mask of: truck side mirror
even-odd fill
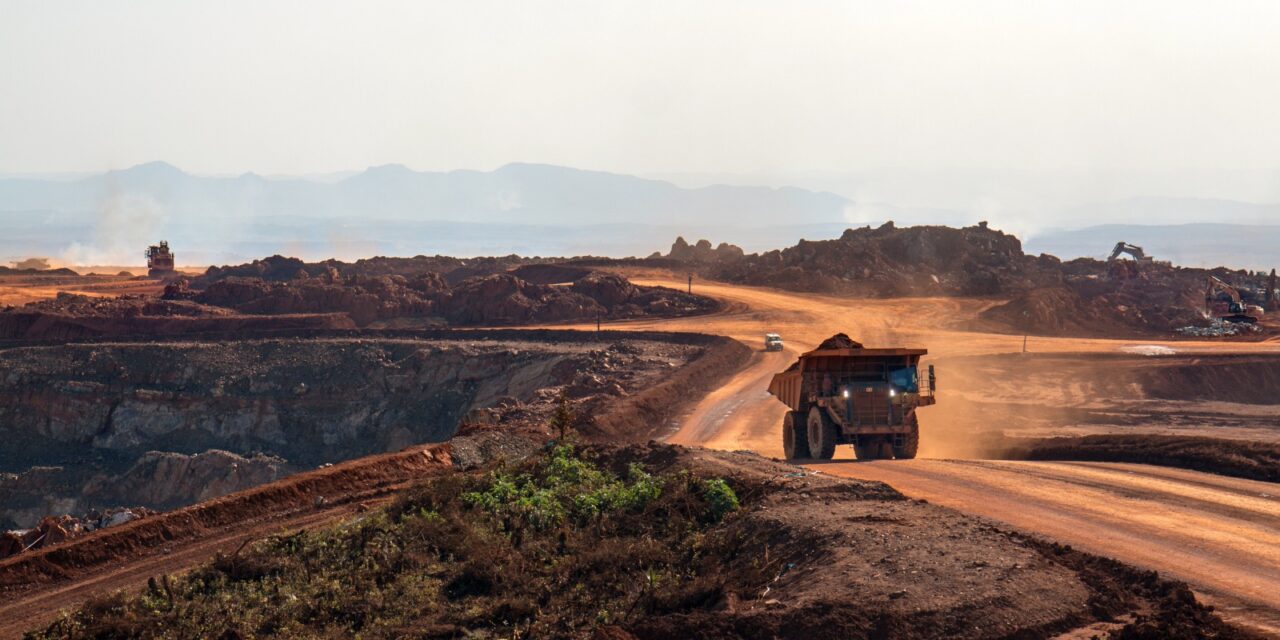
[[[928,368],[929,386],[931,391],[936,391],[936,377],[934,367],[931,363]]]

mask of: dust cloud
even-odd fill
[[[166,216],[162,205],[149,195],[112,190],[103,198],[99,211],[99,217],[92,240],[86,243],[77,242],[70,244],[60,257],[63,263],[75,265],[134,265],[142,262],[144,248],[159,240],[166,222]]]

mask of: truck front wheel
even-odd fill
[[[908,431],[904,435],[901,445],[893,447],[893,454],[896,459],[912,459],[916,457],[919,444],[919,430],[918,419],[913,409],[906,418],[906,422],[909,427]]]
[[[783,419],[783,439],[784,453],[787,460],[797,460],[810,458],[810,451],[806,426],[804,422],[804,414],[800,412],[788,411]]]
[[[833,457],[838,436],[835,423],[825,413],[820,407],[811,407],[808,417],[807,425],[809,450],[812,458],[828,460]]]

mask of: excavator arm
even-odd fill
[[[1133,257],[1136,261],[1141,262],[1148,260],[1142,247],[1134,245],[1121,241],[1116,244],[1111,254],[1108,258],[1108,261],[1114,261],[1122,254],[1128,254]]]
[[[1242,302],[1241,297],[1236,289],[1220,279],[1211,275],[1208,278],[1208,287],[1206,293],[1206,298],[1210,298],[1218,293],[1226,293],[1234,303],[1239,304]]]

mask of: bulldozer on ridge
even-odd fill
[[[919,362],[927,349],[893,348],[867,348],[842,334],[837,334],[812,351],[802,354],[790,368],[773,376],[768,391],[789,407],[782,424],[784,450],[787,459],[832,459],[836,445],[852,443],[857,459],[915,458],[919,443],[918,407],[935,404],[936,377],[932,365],[928,367],[927,376],[921,380]]]

